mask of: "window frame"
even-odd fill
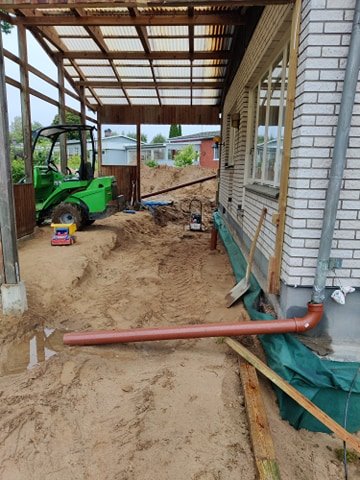
[[[246,185],[262,185],[274,188],[279,188],[281,165],[283,156],[283,152],[281,146],[281,134],[282,128],[285,128],[283,122],[285,115],[287,97],[285,94],[287,86],[286,75],[288,68],[288,61],[289,43],[288,40],[272,61],[269,66],[261,76],[255,86],[249,88],[249,94],[248,125],[246,147]],[[277,140],[276,147],[274,170],[274,180],[265,179],[265,175],[268,159],[267,154],[269,133],[270,103],[272,92],[272,72],[280,58],[282,67],[281,74],[281,86],[279,100],[279,109],[276,140]],[[264,147],[262,154],[261,178],[256,178],[256,155],[258,143],[258,134],[260,102],[260,94],[261,84],[266,77],[267,79],[266,108],[265,117]]]

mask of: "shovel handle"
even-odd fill
[[[256,246],[257,242],[265,217],[267,213],[267,209],[265,206],[262,210],[257,227],[254,237],[252,241],[250,250],[248,258],[248,264],[247,266],[245,280],[246,278],[246,283],[248,283],[250,277],[251,269],[255,253]]]

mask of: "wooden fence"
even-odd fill
[[[17,236],[19,238],[33,233],[36,224],[35,213],[35,201],[34,188],[32,184],[15,184],[14,187],[15,212],[16,216]]]
[[[101,176],[115,176],[117,181],[118,194],[124,195],[126,201],[130,201],[132,196],[133,188],[133,182],[137,183],[136,182],[136,178],[137,166],[109,166],[101,165]]]

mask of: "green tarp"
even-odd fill
[[[344,418],[346,402],[348,401],[347,428],[351,433],[360,430],[360,377],[357,373],[360,367],[360,363],[330,361],[321,359],[292,335],[288,334],[277,334],[275,335],[260,335],[259,337],[265,352],[268,364],[271,368],[340,424],[344,426]],[[302,428],[319,432],[330,432],[327,428],[278,388],[274,387],[277,395],[281,416],[297,429]],[[217,211],[214,215],[214,224],[226,249],[237,281],[245,276],[246,261],[239,248],[233,239],[220,214]],[[256,311],[261,288],[252,274],[250,282],[250,288],[243,298],[244,305],[252,320],[273,320],[271,315]],[[352,392],[349,398],[349,391],[352,386]]]

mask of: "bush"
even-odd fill
[[[25,177],[25,168],[24,161],[21,159],[13,159],[11,163],[12,167],[12,178],[14,183],[18,183],[19,181]]]
[[[182,149],[176,154],[174,159],[174,163],[176,167],[184,167],[190,165],[192,165],[198,158],[198,153],[193,146],[194,145],[188,145]]]
[[[151,168],[157,167],[159,166],[157,162],[154,160],[150,160],[146,162],[145,161],[145,165]]]

